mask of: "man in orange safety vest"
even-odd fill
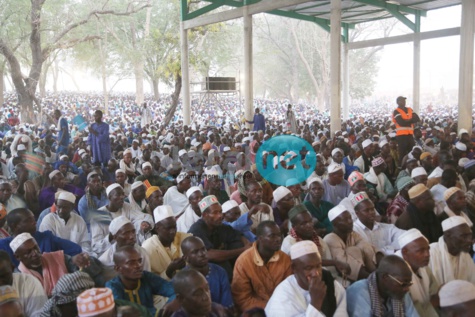
[[[400,164],[405,155],[409,153],[412,149],[415,144],[414,137],[414,124],[420,121],[419,117],[412,109],[406,107],[406,97],[399,96],[396,101],[399,107],[395,109],[393,113],[393,122],[396,126],[396,139],[398,146],[399,158],[400,162],[397,162]]]

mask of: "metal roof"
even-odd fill
[[[461,4],[461,0],[342,0],[342,26],[352,28],[355,24],[389,18],[396,18],[409,27],[412,31],[417,32],[420,28],[420,16],[426,16],[427,11],[453,6]],[[315,22],[329,31],[331,8],[331,0],[314,0],[312,1],[304,1],[296,5],[283,6],[277,9],[265,12],[267,13],[292,18]],[[192,10],[185,12],[182,7],[182,20],[189,20],[199,16],[205,15],[217,9],[221,12],[225,12],[225,9],[243,7],[245,2],[248,5],[259,4],[264,0],[203,0],[194,4]],[[182,5],[187,3],[186,0],[182,0]]]

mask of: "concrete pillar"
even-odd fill
[[[330,113],[331,119],[331,134],[334,135],[336,130],[337,131],[341,129],[341,0],[331,0],[331,17],[330,22],[331,28],[330,32],[331,46],[330,68],[331,74],[331,109]]]
[[[475,0],[462,0],[462,12],[460,36],[460,56],[459,79],[458,117],[458,129],[465,128],[471,133],[472,127],[472,115],[473,93],[474,60],[474,53],[475,17]]]
[[[342,93],[343,113],[343,119],[348,121],[349,117],[349,110],[350,96],[349,92],[350,90],[350,86],[349,79],[350,81],[349,68],[349,54],[348,45],[344,44],[343,48],[342,67],[342,77],[343,89]]]
[[[418,115],[420,111],[420,57],[421,43],[420,38],[418,33],[416,33],[415,36],[413,51],[413,105],[413,109]]]
[[[190,89],[189,66],[189,57],[188,34],[188,30],[184,28],[184,23],[182,22],[180,23],[181,37],[181,62],[182,84],[182,90],[183,112],[183,120],[185,125],[191,125],[191,110]]]
[[[253,108],[253,37],[252,16],[248,12],[248,6],[243,6],[244,16],[244,80],[244,98],[245,116],[246,120],[252,120],[254,111]]]

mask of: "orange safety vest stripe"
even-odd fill
[[[402,135],[411,135],[413,134],[414,126],[415,125],[411,124],[411,127],[403,127],[398,124],[395,119],[393,114],[393,122],[396,126],[396,134],[397,136]],[[412,116],[413,112],[411,108],[406,108],[408,109],[408,113],[406,114],[402,109],[398,108],[395,110],[398,111],[401,116],[404,120],[408,120],[412,119]]]

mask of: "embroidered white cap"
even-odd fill
[[[296,259],[309,254],[316,254],[320,255],[319,252],[317,245],[312,241],[308,240],[304,240],[296,243],[291,246],[290,251],[290,255],[292,260]]]
[[[163,205],[155,208],[153,212],[155,223],[157,223],[165,219],[170,217],[174,217],[174,215],[172,207],[168,205]]]
[[[442,228],[444,232],[449,230],[453,228],[464,224],[468,226],[468,224],[464,218],[460,216],[452,216],[446,219],[447,220],[442,221]]]
[[[9,245],[13,252],[14,254],[18,248],[25,242],[29,240],[33,239],[33,238],[30,233],[25,232],[18,235],[11,241]]]

